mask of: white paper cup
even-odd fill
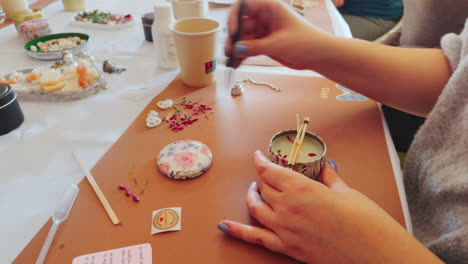
[[[182,78],[185,84],[195,87],[200,87],[209,85],[214,82],[214,72],[216,68],[216,33],[220,28],[220,24],[215,20],[204,18],[185,18],[177,21],[170,25],[170,29],[173,33],[177,53],[181,71]]]
[[[205,10],[204,0],[173,0],[171,1],[172,5],[174,14],[174,18],[177,20],[185,18],[194,17],[205,17]]]
[[[86,0],[62,0],[62,1],[64,8],[65,11],[73,12],[74,11],[80,11],[86,9]]]

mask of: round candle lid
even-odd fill
[[[10,85],[4,84],[0,84],[0,107],[6,104],[9,104],[15,98],[15,94]]]
[[[157,159],[157,165],[162,174],[170,178],[181,180],[194,178],[201,175],[211,167],[212,159],[212,152],[206,145],[200,142],[192,140],[183,140],[174,142],[164,147],[160,152]]]

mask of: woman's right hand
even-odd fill
[[[326,46],[326,42],[330,40],[331,36],[317,29],[305,19],[297,14],[294,10],[285,3],[279,0],[245,0],[243,24],[240,40],[232,48],[231,43],[231,39],[237,30],[237,16],[239,8],[239,2],[234,5],[229,16],[228,24],[230,33],[226,43],[226,47],[225,52],[228,57],[233,51],[237,58],[234,67],[238,67],[243,59],[247,57],[259,55],[266,55],[274,59],[288,67],[296,69],[311,69],[311,67],[319,58],[321,49]]]

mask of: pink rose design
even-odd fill
[[[195,153],[189,152],[182,152],[176,154],[173,161],[179,166],[185,169],[193,167],[194,164],[197,158],[197,156]]]
[[[160,170],[164,173],[163,174],[169,175],[170,165],[169,163],[162,163],[160,164],[159,165]]]
[[[203,147],[201,150],[201,153],[207,156],[210,156],[211,152],[210,151],[207,147]]]

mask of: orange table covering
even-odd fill
[[[379,204],[404,227],[404,219],[388,153],[379,110],[374,101],[340,101],[335,98],[342,93],[332,82],[323,78],[236,72],[236,80],[248,76],[257,81],[270,83],[282,88],[281,93],[264,86],[245,84],[246,90],[243,96],[232,98],[227,87],[223,87],[223,82],[199,89],[185,86],[179,78],[175,80],[149,104],[91,171],[121,221],[121,225],[113,226],[86,179],[81,182],[79,195],[68,219],[60,226],[45,263],[70,263],[75,256],[143,243],[152,244],[154,263],[297,263],[292,259],[228,237],[215,227],[221,219],[230,219],[253,224],[257,224],[249,215],[245,203],[245,194],[250,183],[256,179],[256,174],[252,161],[252,153],[258,149],[266,151],[271,136],[279,130],[296,128],[295,113],[312,118],[308,129],[323,137],[328,147],[328,156],[337,162],[340,174],[348,184],[362,192]],[[163,177],[156,167],[156,155],[165,146],[175,140],[194,139],[207,144],[213,152],[213,165],[205,174],[192,180],[178,181]],[[167,124],[151,129],[145,127],[145,118],[149,110],[157,110],[163,115],[169,112],[156,109],[156,101],[168,98],[179,98],[183,96],[193,101],[198,100],[213,107],[215,112],[209,119],[202,118],[196,123],[179,132],[169,131]],[[151,211],[168,207],[182,207],[182,231],[151,235]],[[50,220],[17,258],[14,263],[34,263],[50,226]],[[141,203],[135,203],[118,190],[119,184],[126,184],[141,197]]]

